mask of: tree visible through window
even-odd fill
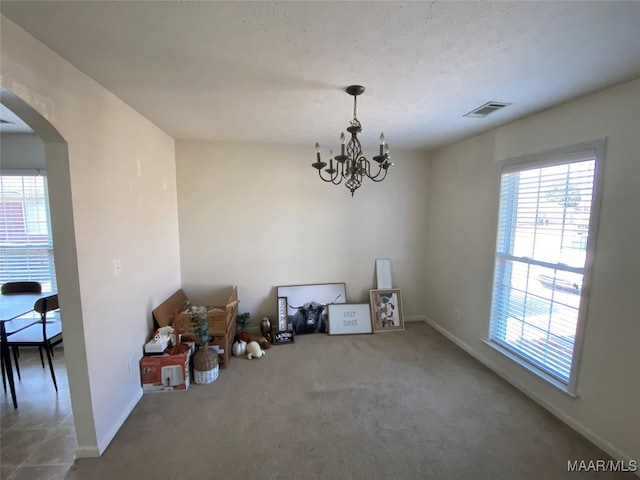
[[[0,177],[0,284],[10,281],[31,280],[41,282],[44,291],[57,291],[56,283],[52,238],[51,234],[46,177],[39,175],[8,175],[4,173]]]
[[[582,302],[587,250],[591,233],[596,175],[605,142],[597,142],[587,149],[582,144],[579,151],[567,151],[504,164],[501,181],[498,232],[495,263],[490,334],[490,341],[524,361],[534,369],[549,375],[564,384],[570,385],[575,367],[579,326],[583,321],[586,302]]]

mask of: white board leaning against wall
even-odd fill
[[[391,259],[376,259],[376,273],[377,289],[389,289],[393,288],[392,284],[391,271]]]

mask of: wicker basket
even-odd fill
[[[207,345],[205,345],[200,347],[193,357],[194,382],[197,384],[206,384],[211,383],[217,379],[219,371],[218,358],[216,353],[209,349]]]

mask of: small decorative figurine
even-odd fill
[[[239,340],[234,343],[232,348],[232,352],[234,356],[242,356],[246,354],[247,344],[244,340]]]
[[[270,341],[271,335],[271,323],[269,318],[265,316],[266,317],[263,317],[260,324],[260,328],[262,336],[266,338],[266,339]]]
[[[257,342],[258,342],[262,349],[266,350],[267,349],[271,346],[271,344],[270,340],[263,336],[262,336],[258,338]]]

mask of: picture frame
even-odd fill
[[[376,280],[377,282],[376,289],[393,289],[391,271],[391,260],[387,258],[380,258],[376,260]]]
[[[371,318],[370,304],[329,304],[328,309],[329,335],[352,334],[369,334],[373,333]]]
[[[327,333],[328,311],[327,305],[337,303],[346,303],[346,283],[326,283],[321,284],[293,285],[277,286],[277,298],[286,298],[287,312],[287,330],[293,330],[295,334],[320,333]]]
[[[401,294],[400,289],[374,289],[370,291],[370,301],[372,328],[374,332],[386,332],[391,331],[404,330],[404,323]]]
[[[278,331],[285,331],[288,329],[287,310],[287,297],[278,297],[277,302],[278,300]]]

